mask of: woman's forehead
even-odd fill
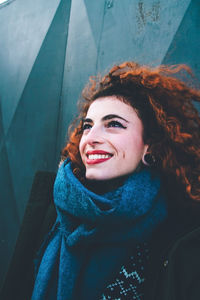
[[[121,100],[115,96],[109,96],[105,97],[97,98],[90,106],[87,112],[87,117],[98,116],[103,116],[109,114],[114,114],[123,116],[132,117],[136,114],[136,112],[133,108],[133,107]]]

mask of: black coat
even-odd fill
[[[179,216],[177,214],[171,215],[167,221],[155,232],[150,245],[152,255],[148,270],[148,278],[146,286],[145,295],[146,300],[200,300],[200,226],[199,228],[200,221],[198,217],[200,213],[195,214],[195,221],[191,212],[191,217],[186,218],[183,215]],[[29,201],[26,210],[12,260],[0,296],[0,300],[27,300],[31,298],[32,291],[34,283],[34,258],[44,238],[54,223],[56,218],[56,211],[53,202],[53,185],[56,174],[47,172],[39,172],[36,176],[33,184]]]

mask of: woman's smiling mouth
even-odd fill
[[[113,155],[109,153],[102,150],[94,150],[92,151],[87,151],[86,155],[87,159],[86,157],[86,163],[89,164],[96,164],[104,162],[110,159]]]

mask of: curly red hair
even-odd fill
[[[125,62],[119,65],[115,65],[104,77],[91,77],[90,82],[82,92],[82,99],[79,104],[80,106],[80,113],[77,119],[79,125],[71,125],[69,141],[62,152],[63,158],[70,157],[73,165],[74,172],[79,179],[83,178],[85,169],[80,157],[79,148],[79,144],[82,133],[82,119],[86,116],[88,108],[95,99],[106,96],[115,96],[135,108],[143,123],[144,129],[144,142],[149,145],[149,151],[156,159],[156,163],[155,167],[169,178],[173,178],[184,187],[185,192],[191,198],[195,200],[200,200],[200,118],[197,110],[193,104],[193,101],[200,102],[200,90],[191,87],[175,76],[184,72],[192,76],[190,68],[185,65],[167,66],[162,65],[158,67],[152,68],[140,65],[134,62]]]

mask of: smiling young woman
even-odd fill
[[[189,68],[183,65],[170,67],[164,66],[153,68],[139,65],[133,62],[126,62],[113,68],[102,78],[92,78],[90,84],[84,89],[80,107],[80,114],[71,127],[69,140],[62,152],[62,160],[55,180],[53,196],[56,210],[44,214],[44,223],[41,229],[35,232],[43,242],[41,247],[36,243],[35,249],[39,249],[35,258],[35,270],[34,285],[30,284],[29,292],[32,300],[89,300],[127,299],[148,300],[176,300],[185,299],[196,300],[200,298],[199,280],[200,222],[200,117],[192,102],[200,100],[200,91],[194,89],[175,77],[180,71],[190,72]],[[21,300],[29,299],[23,292],[23,275],[17,282],[18,292]],[[51,229],[49,219],[55,214],[55,222]],[[43,188],[40,194],[45,195]],[[46,238],[43,234],[48,231]]]
[[[79,148],[81,158],[86,170],[85,175],[86,179],[101,180],[108,180],[130,174],[135,171],[135,170],[141,162],[142,158],[147,151],[148,145],[144,145],[143,138],[143,127],[142,122],[137,115],[136,111],[129,105],[123,102],[116,97],[112,96],[99,98],[92,103],[88,110],[86,118],[83,123],[83,133],[80,141]]]

